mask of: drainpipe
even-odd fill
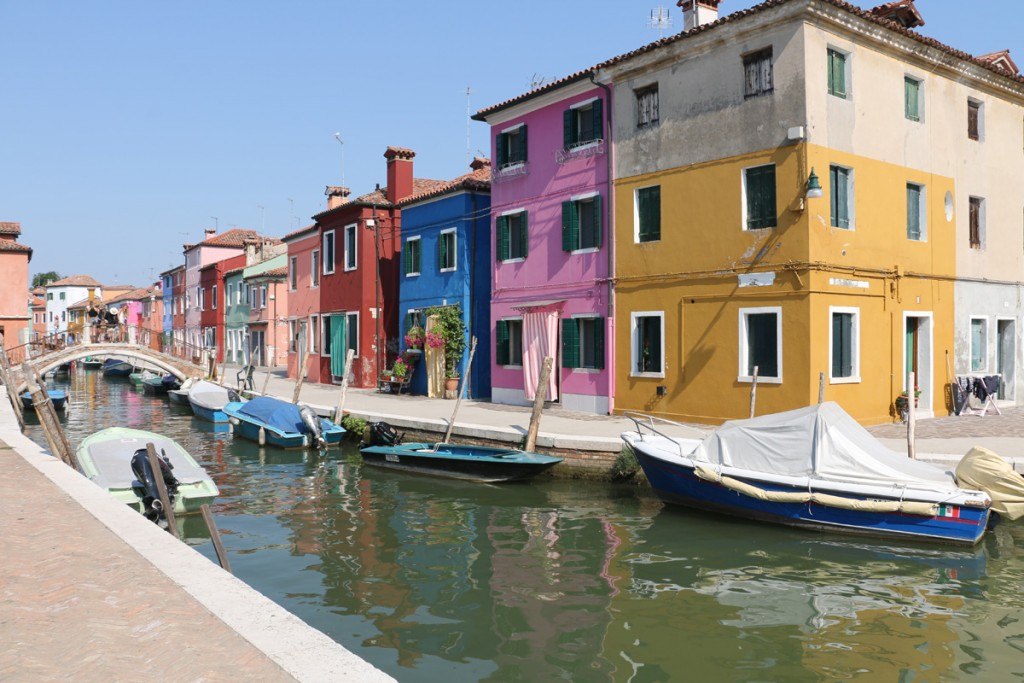
[[[469,277],[468,281],[469,293],[466,315],[467,325],[467,334],[471,340],[473,336],[473,317],[475,274],[474,264],[476,227],[478,218],[476,214],[477,210],[477,196],[475,190],[470,191],[472,217],[469,228],[469,244],[468,269]],[[473,384],[472,377],[466,373],[466,384],[469,398],[473,398],[472,388]]]
[[[606,172],[607,197],[606,206],[608,286],[607,305],[606,343],[605,345],[606,361],[605,365],[608,373],[608,413],[612,414],[614,410],[615,394],[615,327],[614,250],[615,243],[613,218],[614,214],[613,167],[612,91],[609,86],[596,80],[593,72],[589,72],[589,80],[605,92],[605,104]]]

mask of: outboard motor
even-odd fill
[[[399,445],[402,441],[404,434],[400,434],[393,426],[386,422],[374,422],[370,424],[369,435],[369,441],[365,446],[394,446]]]
[[[156,479],[148,458],[147,449],[143,448],[136,451],[131,460],[131,469],[137,480],[141,485],[144,516],[151,521],[157,522],[161,519],[166,519],[156,483]],[[171,471],[173,467],[167,459],[166,454],[162,451],[162,457],[157,458],[159,463],[162,477],[168,492],[169,503],[173,506],[178,489],[179,482]]]
[[[300,409],[300,417],[308,433],[319,449],[325,449],[327,444],[322,434],[321,426],[319,417],[309,406],[303,405]]]
[[[228,399],[229,402],[241,402],[242,400],[239,394],[235,390],[231,389],[227,389]]]

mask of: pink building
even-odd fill
[[[319,232],[315,224],[285,235],[284,240],[288,248],[287,257],[288,277],[287,281],[288,299],[288,377],[296,377],[296,369],[307,346],[310,351],[306,369],[307,381],[320,382],[320,357],[323,347],[322,324],[320,320],[320,281],[322,265]]]
[[[520,405],[533,401],[544,356],[555,358],[547,398],[574,410],[605,414],[613,409],[613,300],[609,275],[611,259],[610,122],[611,107],[604,90],[590,81],[584,72],[481,111],[474,117],[491,125],[493,170],[491,211],[494,228],[491,319],[493,327],[492,401]]]
[[[28,341],[28,336],[32,328],[29,307],[29,288],[28,265],[32,255],[32,249],[16,241],[21,232],[20,224],[16,222],[0,222],[0,333],[3,337],[5,348],[12,348]]]

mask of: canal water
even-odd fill
[[[126,426],[156,431],[180,441],[210,473],[222,491],[213,508],[235,573],[248,584],[401,681],[816,681],[820,680],[937,681],[982,676],[987,680],[1024,679],[1024,525],[1002,524],[974,550],[883,544],[746,523],[665,507],[633,487],[564,480],[496,487],[405,476],[361,466],[355,447],[319,454],[260,448],[192,417],[190,412],[97,373],[77,370],[70,380],[71,400],[66,425],[72,446],[101,427]],[[183,520],[187,542],[215,562],[215,556],[201,517]],[[39,426],[31,426],[28,435],[44,444]]]

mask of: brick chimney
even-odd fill
[[[327,197],[327,210],[331,210],[349,202],[350,188],[341,186],[326,186],[325,194]]]
[[[217,233],[216,229],[208,229],[210,228],[204,230],[204,241],[215,237]]]
[[[719,16],[718,7],[722,0],[678,0],[677,5],[683,10],[684,24],[684,31],[688,31],[707,24],[717,21]]]
[[[470,167],[472,171],[477,171],[483,168],[487,168],[491,166],[491,162],[490,159],[482,157],[474,157],[473,161],[471,162]]]
[[[413,191],[413,159],[416,155],[411,149],[389,146],[384,153],[387,163],[387,180],[386,197],[389,202],[396,203],[412,195]]]

